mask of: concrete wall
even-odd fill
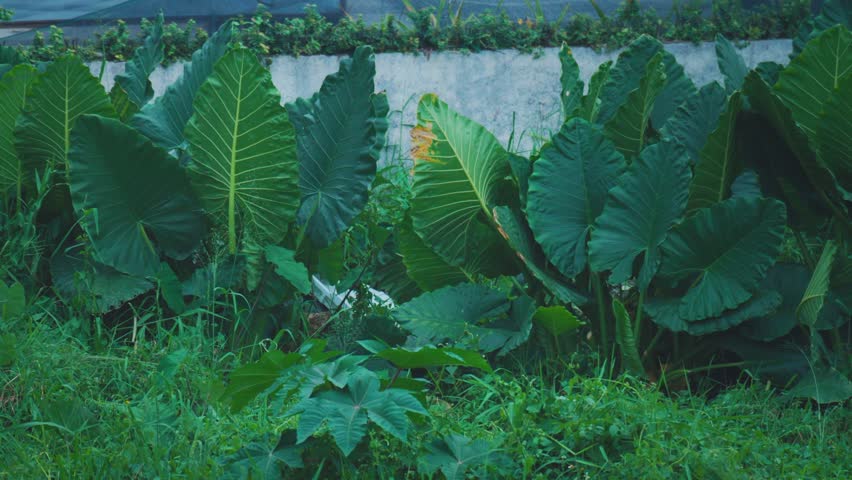
[[[482,124],[506,144],[514,130],[516,139],[521,138],[519,151],[524,152],[532,147],[535,135],[547,135],[560,126],[559,84],[560,68],[557,49],[546,49],[539,58],[511,50],[470,54],[447,52],[419,55],[389,53],[376,55],[377,89],[387,91],[391,110],[392,130],[389,135],[389,143],[395,151],[407,153],[409,147],[408,130],[416,120],[416,102],[424,93],[434,93],[463,114]],[[337,70],[339,57],[326,56],[294,57],[281,56],[273,58],[270,68],[274,83],[281,92],[284,102],[311,95],[319,89],[325,76]],[[721,78],[716,61],[714,44],[667,44],[666,49],[673,54],[698,86]],[[790,40],[754,41],[740,52],[747,64],[752,67],[763,61],[786,63],[792,48]],[[588,48],[577,48],[572,50],[586,82],[601,63],[617,57],[618,52],[597,52]],[[151,77],[155,91],[158,96],[182,73],[182,65],[173,65],[156,71]],[[112,87],[114,76],[123,70],[123,63],[107,65],[103,83],[108,89]],[[92,64],[92,70],[96,75],[100,64]]]

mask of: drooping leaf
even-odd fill
[[[842,26],[838,25],[822,33],[808,43],[802,53],[793,59],[789,65],[781,72],[774,90],[783,103],[790,109],[796,122],[800,126],[811,142],[816,145],[821,113],[824,105],[839,86],[841,78],[852,72],[852,32]]]
[[[238,221],[255,242],[276,243],[282,240],[290,222],[294,219],[299,200],[298,175],[293,128],[280,101],[280,94],[273,85],[270,73],[260,64],[255,55],[246,49],[235,49],[219,61],[194,98],[194,114],[187,125],[185,134],[191,146],[193,161],[189,167],[190,179],[205,209],[227,232],[229,250],[233,255],[238,249],[237,226]]]
[[[792,388],[786,392],[786,395],[799,398],[810,398],[821,404],[844,402],[852,396],[852,383],[846,375],[836,369],[828,367],[820,367],[810,372],[804,374],[799,382]]]
[[[501,233],[535,279],[541,282],[559,301],[567,304],[572,303],[581,306],[588,302],[588,296],[574,288],[567,279],[561,277],[554,267],[548,266],[544,255],[540,247],[535,241],[533,234],[523,217],[522,212],[503,206],[499,206],[494,209],[493,218]]]
[[[829,291],[829,283],[832,267],[837,250],[837,246],[833,241],[829,240],[825,244],[823,251],[797,308],[796,313],[799,322],[810,327],[814,327],[825,302]]]
[[[376,168],[388,126],[387,116],[388,108],[386,95],[374,95],[375,62],[372,48],[364,46],[357,48],[352,58],[341,60],[339,71],[326,77],[319,92],[309,99],[299,99],[286,106],[296,130],[300,166],[299,185],[302,195],[298,218],[308,236],[317,247],[327,247],[345,230],[366,204],[370,186],[376,174]]]
[[[300,262],[295,259],[295,252],[291,250],[275,245],[268,245],[265,249],[265,256],[268,262],[275,266],[275,272],[286,280],[298,290],[301,294],[309,294],[311,291],[311,282],[307,268]]]
[[[415,349],[410,349],[402,347],[387,349],[377,353],[377,357],[387,360],[399,369],[414,369],[455,366],[475,368],[491,372],[491,368],[481,354],[475,351],[456,348],[425,346]]]
[[[111,267],[81,256],[78,248],[68,251],[59,253],[51,259],[50,268],[52,282],[60,298],[68,304],[73,304],[78,301],[83,301],[87,309],[93,313],[103,314],[115,309],[127,302],[153,289],[154,285],[146,279],[125,274]]]
[[[739,197],[727,200],[706,209],[702,209],[672,230],[662,247],[663,257],[660,273],[664,277],[675,279],[689,278],[692,285],[682,299],[679,308],[680,315],[687,320],[700,320],[722,314],[725,310],[732,309],[749,299],[769,268],[773,265],[780,251],[786,220],[785,206],[777,200]]]
[[[193,53],[192,58],[184,67],[181,77],[166,89],[162,96],[147,104],[130,120],[130,124],[153,141],[155,145],[168,150],[185,147],[184,130],[193,114],[194,100],[197,93],[208,77],[214,71],[214,66],[227,50],[231,38],[232,26],[230,22],[226,22],[205,43],[200,49]]]
[[[647,132],[654,103],[663,90],[666,84],[666,75],[661,53],[657,54],[649,61],[637,88],[629,93],[625,102],[605,125],[605,132],[625,158],[632,159],[639,155],[647,141]]]
[[[420,101],[418,111],[418,124],[411,133],[414,146],[413,155],[415,160],[411,217],[415,232],[450,265],[463,267],[467,270],[493,274],[514,270],[514,265],[505,261],[508,248],[490,224],[491,210],[498,200],[501,185],[505,185],[511,174],[507,153],[492,134],[479,125],[453,111],[434,95],[425,95]]]
[[[646,290],[660,265],[660,246],[666,238],[671,227],[682,217],[686,204],[690,178],[687,151],[673,142],[662,142],[646,148],[627,170],[619,185],[611,190],[604,211],[598,218],[589,243],[589,260],[592,270],[598,272],[611,270],[609,281],[612,285],[623,283],[633,275],[633,266],[637,257],[642,254],[642,265],[638,275],[638,285],[641,290]]]
[[[645,376],[645,370],[641,359],[632,321],[629,314],[623,304],[617,299],[613,299],[612,304],[612,308],[615,319],[615,324],[616,330],[615,334],[617,343],[619,347],[621,355],[621,361],[628,371],[636,375]]]
[[[36,69],[28,65],[18,65],[0,79],[0,197],[14,189],[15,197],[21,198],[24,178],[24,170],[15,146],[15,128],[17,119],[23,110],[27,100],[27,91],[37,74]]]
[[[751,197],[755,198],[763,196],[758,175],[752,170],[747,170],[737,176],[731,186],[731,197]]]
[[[716,35],[715,42],[715,47],[719,71],[725,79],[725,87],[728,94],[730,94],[742,87],[745,78],[749,70],[736,48],[731,42],[720,33]]]
[[[198,203],[191,191],[183,170],[173,159],[143,136],[117,120],[91,115],[79,119],[70,137],[72,147],[68,155],[71,169],[71,194],[75,209],[82,215],[82,222],[102,262],[125,273],[140,276],[155,275],[160,265],[160,249],[171,258],[185,259],[201,241],[205,230]]]
[[[847,202],[852,202],[852,147],[852,114],[852,73],[842,79],[830,98],[824,104],[823,109],[817,129],[817,143],[821,160],[832,173]]]
[[[186,305],[183,296],[183,287],[178,277],[169,265],[165,262],[162,262],[156,276],[160,294],[170,309],[176,314],[181,315],[186,309]]]
[[[772,341],[789,333],[797,324],[796,310],[807,286],[809,277],[808,269],[804,265],[785,263],[779,263],[772,267],[759,287],[761,291],[776,291],[781,295],[782,301],[777,310],[769,315],[752,319],[742,324],[738,329],[739,333],[751,339],[762,341]]]
[[[584,324],[572,313],[562,306],[550,306],[548,307],[541,307],[537,308],[533,317],[534,323],[542,327],[555,337],[577,329]]]
[[[727,106],[718,123],[717,127],[709,136],[706,144],[699,153],[699,161],[695,171],[695,175],[690,189],[687,210],[692,211],[711,206],[726,199],[730,196],[730,188],[735,178],[740,172],[742,168],[741,162],[737,155],[735,144],[736,121],[742,106],[742,96],[738,91],[729,97]]]
[[[475,284],[460,284],[426,293],[397,308],[392,315],[402,327],[425,341],[437,342],[446,339],[459,340],[467,329],[478,324],[481,320],[490,319],[507,312],[510,305],[505,294],[483,285]]]
[[[700,158],[699,154],[704,147],[710,134],[716,129],[726,104],[725,90],[716,82],[710,82],[680,105],[662,129],[663,136],[672,139],[686,148],[690,156],[691,163],[697,163]]]
[[[454,285],[468,281],[468,277],[462,268],[451,266],[430,248],[423,241],[414,231],[408,218],[398,230],[399,247],[403,263],[408,274],[422,291],[432,291],[447,286]]]
[[[559,58],[561,66],[561,75],[560,79],[561,87],[561,99],[563,114],[566,118],[570,118],[579,107],[584,94],[584,84],[580,77],[580,69],[571,52],[570,48],[564,43],[559,52]]]
[[[162,37],[164,20],[162,11],[151,25],[151,29],[141,46],[136,49],[130,61],[125,64],[125,71],[115,77],[116,84],[126,93],[129,100],[137,107],[142,107],[153,97],[154,91],[148,76],[157,68],[164,58],[164,46]]]
[[[532,173],[532,168],[533,162],[529,159],[513,153],[509,153],[509,161],[512,172],[512,175],[518,186],[519,199],[522,207],[525,208],[527,201],[527,196],[529,188],[529,180]]]
[[[532,330],[534,316],[536,309],[534,300],[528,296],[523,295],[511,301],[509,314],[489,323],[485,327],[474,330],[478,337],[478,348],[485,352],[492,352],[499,349],[497,356],[503,356],[527,341]]]
[[[693,320],[685,318],[682,312],[682,299],[676,298],[654,298],[645,303],[645,309],[654,322],[675,332],[683,331],[696,336],[709,334],[729,330],[750,320],[771,315],[778,309],[782,302],[781,295],[775,291],[765,291],[761,290],[756,293],[747,301],[735,308],[724,311],[720,315],[698,320]]]
[[[624,158],[595,126],[579,118],[573,118],[566,123],[548,146],[542,149],[540,158],[534,163],[526,209],[531,229],[547,257],[565,276],[572,278],[583,272],[587,262],[586,245],[592,226],[604,207],[608,192],[616,183],[625,168]]]
[[[68,55],[53,62],[32,83],[25,108],[18,122],[15,133],[15,143],[18,154],[25,168],[25,177],[32,178],[35,172],[41,174],[46,167],[51,167],[60,172],[67,172],[68,157],[72,144],[70,140],[72,129],[81,115],[94,114],[110,117],[115,115],[108,96],[101,85],[79,57]]]

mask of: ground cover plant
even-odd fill
[[[517,154],[433,94],[422,97],[412,135],[414,167],[397,158],[379,166],[389,121],[386,95],[375,92],[373,52],[359,46],[312,96],[284,105],[262,61],[227,23],[195,52],[180,78],[155,99],[148,77],[164,57],[164,19],[160,15],[109,93],[78,56],[67,55],[39,66],[12,65],[0,80],[0,200],[0,423],[0,476],[11,478],[506,478],[846,478],[852,470],[849,457],[852,289],[852,141],[852,35],[848,2],[828,2],[797,36],[789,65],[765,63],[750,71],[732,44],[721,34],[715,41],[724,84],[694,85],[658,40],[642,35],[584,85],[569,48],[561,49],[563,126],[528,157]]]

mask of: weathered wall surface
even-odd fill
[[[470,54],[447,52],[419,55],[389,53],[376,55],[377,89],[387,91],[392,112],[392,130],[389,135],[389,142],[397,152],[407,153],[409,147],[408,130],[416,120],[416,102],[423,93],[435,93],[454,108],[485,126],[505,144],[514,131],[516,139],[521,138],[520,151],[529,150],[536,135],[547,134],[560,125],[559,86],[560,68],[557,49],[546,49],[539,58],[511,50]],[[281,56],[273,59],[270,68],[275,85],[281,91],[283,102],[309,96],[319,89],[325,76],[337,70],[339,57],[328,56],[292,57]],[[714,44],[670,44],[665,46],[684,67],[686,72],[698,86],[721,79],[716,62]],[[790,40],[754,41],[740,51],[747,64],[752,67],[763,61],[786,63],[792,47]],[[573,52],[586,82],[601,63],[617,57],[618,52],[597,52],[588,48],[575,48]],[[155,91],[158,96],[182,73],[182,65],[173,65],[156,71],[151,77]],[[123,70],[123,63],[108,64],[104,77],[104,85],[111,89],[114,76]],[[92,71],[96,74],[101,65],[92,64]]]

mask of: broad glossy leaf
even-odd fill
[[[421,467],[426,473],[433,474],[439,470],[443,473],[447,480],[461,480],[468,478],[467,474],[470,469],[476,469],[488,465],[504,465],[512,461],[504,454],[500,452],[499,445],[485,440],[473,440],[460,434],[451,434],[440,439],[434,440],[427,448],[429,453],[420,458]]]
[[[741,88],[744,80],[749,70],[745,64],[736,47],[726,38],[721,34],[717,34],[715,40],[715,47],[719,71],[720,71],[725,79],[725,84],[726,90],[729,94]]]
[[[499,349],[497,356],[503,356],[527,341],[532,330],[533,322],[533,317],[536,311],[536,306],[534,300],[528,296],[522,295],[511,302],[509,314],[489,323],[484,327],[475,331],[479,338],[478,347],[483,352],[492,352]]]
[[[424,341],[458,340],[470,327],[475,326],[482,320],[494,318],[507,312],[510,305],[506,294],[478,284],[461,284],[426,293],[397,308],[392,315],[402,327]]]
[[[537,308],[533,317],[534,323],[540,326],[556,337],[563,334],[577,329],[584,324],[572,313],[562,306],[551,306],[547,307],[541,307]]]
[[[666,81],[662,92],[657,99],[651,114],[655,128],[662,127],[678,106],[696,91],[694,84],[685,74],[673,55],[664,50],[661,42],[647,35],[641,35],[619,55],[617,64],[611,68],[599,96],[601,103],[596,121],[602,124],[608,122],[627,100],[631,92],[639,87],[649,62],[656,54],[662,54]]]
[[[671,139],[685,147],[689,153],[691,163],[697,163],[699,159],[699,153],[704,147],[710,134],[716,129],[726,104],[725,90],[716,82],[711,82],[702,87],[697,93],[687,98],[685,102],[680,105],[662,129],[662,135]]]
[[[193,53],[191,60],[185,65],[181,77],[167,88],[164,94],[146,105],[130,121],[131,125],[149,138],[157,145],[167,150],[186,147],[184,132],[186,126],[193,114],[194,100],[198,91],[212,72],[217,61],[226,53],[231,36],[232,26],[230,22],[225,22],[215,34],[210,37],[200,49]]]
[[[422,293],[422,291],[408,273],[406,266],[403,261],[398,231],[394,236],[390,237],[377,255],[376,260],[369,283],[376,288],[385,292],[393,299],[396,304],[401,304]],[[418,241],[423,242],[414,234]]]
[[[852,382],[844,373],[829,367],[818,367],[812,371],[803,375],[801,379],[793,388],[786,392],[786,395],[799,398],[810,398],[821,404],[844,402],[852,396]]]
[[[719,315],[726,310],[735,308],[750,298],[758,285],[779,254],[786,224],[786,213],[783,203],[773,199],[733,198],[701,210],[674,228],[663,245],[663,260],[660,271],[661,276],[673,279],[688,279],[692,285],[682,299],[679,308],[680,315],[687,320],[699,320]]]
[[[237,49],[230,52],[218,62],[195,98],[193,115],[186,127],[186,136],[191,146],[193,161],[189,167],[190,179],[206,211],[227,231],[230,254],[236,253],[238,247],[237,226],[238,221],[255,242],[276,243],[282,240],[295,215],[299,200],[298,175],[293,128],[280,101],[280,95],[273,85],[270,73],[262,66],[253,53],[245,49]]]
[[[751,339],[762,341],[772,341],[789,333],[797,324],[796,310],[807,286],[810,273],[804,265],[787,263],[779,263],[771,268],[759,288],[763,291],[776,291],[782,296],[782,302],[772,314],[750,320],[741,325],[737,332]]]
[[[400,347],[385,350],[378,352],[377,357],[387,360],[398,368],[405,369],[431,368],[449,366],[458,366],[475,368],[491,372],[491,368],[481,354],[475,351],[456,348],[442,348],[431,346],[425,346],[417,349],[411,349]]]
[[[364,46],[356,49],[353,57],[341,61],[339,71],[326,77],[319,92],[309,99],[299,99],[286,106],[296,130],[300,165],[299,184],[302,196],[298,217],[307,235],[317,247],[324,247],[332,243],[350,224],[366,204],[370,186],[376,174],[376,168],[389,124],[387,118],[388,109],[386,95],[374,95],[375,62],[372,48]]]
[[[818,127],[817,135],[820,158],[835,177],[847,202],[852,202],[852,113],[852,73],[842,79],[830,98],[825,102]]]
[[[415,160],[411,217],[415,230],[425,243],[451,265],[491,273],[512,269],[513,265],[505,261],[507,246],[490,224],[491,209],[497,204],[501,188],[508,184],[511,172],[507,153],[492,134],[479,125],[452,110],[435,96],[430,94],[421,99],[418,110],[418,125],[412,130],[413,154]]]
[[[852,72],[852,32],[839,25],[822,33],[808,43],[802,53],[793,59],[790,64],[781,72],[774,90],[783,103],[791,110],[793,117],[812,142],[816,144],[821,112],[825,103],[839,86],[841,78]]]
[[[595,73],[591,77],[587,94],[582,99],[580,106],[577,111],[577,116],[591,122],[596,122],[600,107],[602,103],[601,95],[609,75],[613,62],[609,60],[600,65]]]
[[[726,310],[719,315],[699,320],[691,320],[684,317],[682,310],[682,299],[676,298],[654,298],[646,302],[645,308],[649,315],[655,323],[676,332],[684,331],[692,335],[705,335],[728,330],[752,319],[763,317],[773,314],[782,303],[782,297],[777,291],[761,291],[756,293],[747,301],[735,308]]]
[[[660,246],[666,238],[671,227],[682,217],[686,204],[689,185],[691,175],[686,150],[672,142],[661,142],[646,148],[630,166],[618,185],[610,191],[608,200],[602,214],[598,218],[589,243],[589,260],[592,270],[598,272],[610,270],[609,284],[621,284],[633,276],[633,266],[638,256],[642,255],[642,262],[638,277],[639,288],[645,291],[656,273],[660,263]]]
[[[605,131],[607,135],[614,143],[616,147],[626,158],[631,159],[639,155],[647,142],[646,138],[654,102],[663,90],[666,84],[665,67],[662,60],[662,54],[657,54],[649,61],[637,88],[629,93],[625,101],[605,126]]]
[[[246,445],[233,454],[225,458],[224,462],[229,472],[233,473],[236,478],[249,478],[261,480],[278,480],[282,478],[282,467],[299,468],[305,467],[301,457],[303,447],[293,445],[296,436],[291,430],[290,436],[295,437],[287,440],[287,434],[279,440],[268,434],[261,438]]]
[[[229,383],[223,396],[230,404],[232,412],[238,412],[261,393],[274,384],[277,379],[289,368],[303,361],[303,356],[297,353],[290,353],[286,354],[279,350],[272,350],[264,354],[257,362],[238,366],[229,376]]]
[[[309,274],[307,268],[300,262],[295,259],[296,252],[276,245],[267,245],[265,249],[265,256],[267,261],[275,266],[275,272],[286,280],[302,294],[309,294],[311,291],[311,283]]]
[[[462,268],[451,266],[429,247],[425,245],[424,241],[414,232],[410,224],[410,219],[406,221],[398,230],[399,249],[402,256],[402,261],[408,274],[422,291],[430,291],[447,286],[454,285],[468,281],[468,276]]]
[[[151,30],[140,47],[136,49],[130,61],[125,64],[125,71],[115,77],[116,84],[126,93],[129,100],[138,107],[145,105],[153,96],[154,91],[148,76],[159,66],[164,57],[164,50],[162,37],[164,21],[162,11],[151,25]]]
[[[542,149],[540,158],[533,164],[526,210],[531,229],[549,260],[566,276],[572,278],[583,272],[587,262],[586,246],[591,228],[604,206],[608,192],[614,186],[625,167],[624,158],[603,135],[599,128],[579,118],[573,118],[566,123],[548,146]]]
[[[742,107],[742,96],[738,91],[729,97],[727,107],[719,120],[716,129],[710,134],[704,147],[700,150],[698,163],[695,169],[695,175],[690,189],[687,209],[691,212],[701,208],[708,207],[724,200],[729,197],[732,183],[742,169],[741,161],[737,155],[736,144],[737,118]]]
[[[561,101],[565,118],[570,118],[580,106],[584,91],[584,84],[580,77],[580,69],[573,56],[570,49],[567,45],[563,44],[559,52],[559,58],[561,66],[561,75],[560,79],[561,87]]]
[[[206,230],[198,202],[191,190],[184,171],[175,160],[133,129],[117,120],[91,115],[79,118],[70,138],[71,148],[69,154],[71,195],[76,211],[82,215],[82,222],[102,262],[120,271],[137,276],[156,275],[160,265],[160,251],[173,258],[184,259],[199,245]]]
[[[0,197],[7,193],[14,188],[14,195],[20,198],[22,194],[21,190],[24,179],[24,172],[20,159],[16,150],[14,137],[16,122],[26,103],[28,89],[38,72],[30,65],[18,65],[0,78]]]
[[[52,167],[61,172],[67,172],[68,155],[71,148],[70,134],[79,116],[87,114],[95,114],[109,117],[115,115],[108,96],[103,87],[78,57],[69,55],[61,58],[50,64],[44,72],[38,76],[31,86],[26,105],[17,125],[15,133],[15,143],[18,154],[26,169],[25,176],[31,179],[35,171],[41,174],[46,167]]]
[[[535,241],[534,237],[521,212],[504,206],[499,206],[494,209],[493,218],[501,233],[535,279],[542,283],[560,302],[567,304],[571,303],[581,306],[588,302],[588,296],[571,286],[569,280],[561,277],[554,267],[548,265],[545,257],[540,247]]]

